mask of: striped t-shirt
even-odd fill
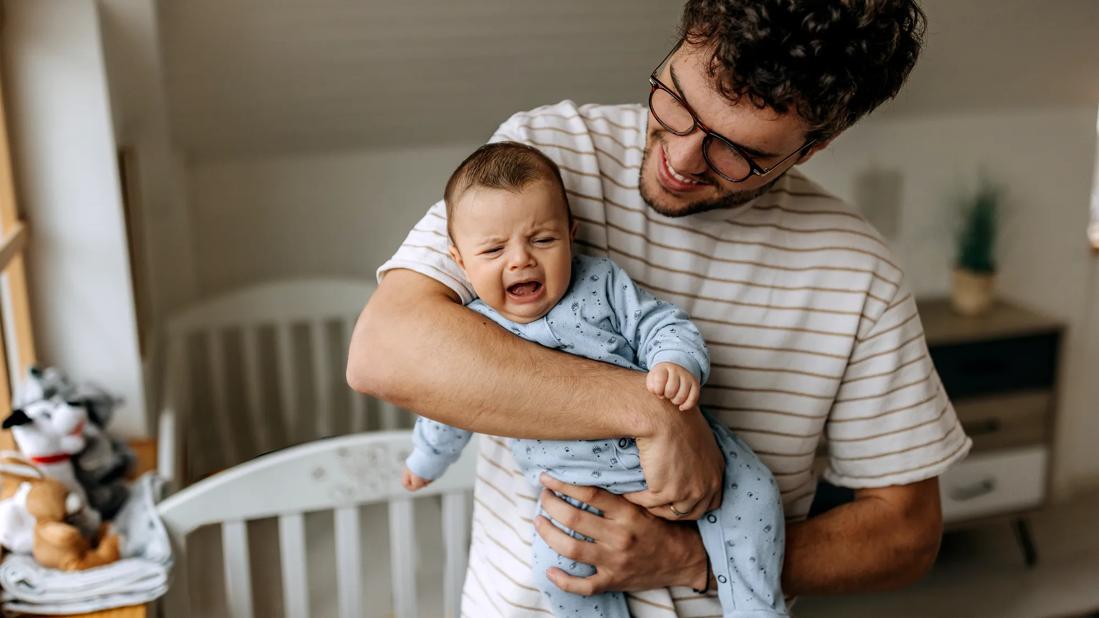
[[[648,115],[646,107],[585,105],[564,102],[511,116],[491,140],[513,140],[536,146],[559,164],[574,216],[581,223],[575,246],[580,252],[613,258],[639,285],[683,308],[703,333],[711,353],[712,373],[700,402],[754,448],[779,483],[788,520],[805,519],[814,495],[819,471],[834,484],[855,488],[906,484],[938,476],[971,448],[929,358],[916,306],[900,269],[878,233],[856,212],[793,169],[768,192],[743,206],[676,218],[661,216],[643,203],[638,186]],[[522,478],[504,440],[483,438],[477,475],[470,561],[463,593],[463,616],[552,616],[532,580],[530,554],[536,491]],[[440,200],[413,229],[395,255],[378,270],[379,279],[389,269],[410,269],[443,282],[467,303],[474,298],[473,289],[448,254],[444,204]],[[716,597],[698,595],[687,589],[671,588],[629,594],[630,609],[635,617],[693,617],[721,615]],[[828,455],[822,471],[814,469],[814,456],[823,440]]]

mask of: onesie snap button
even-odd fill
[[[717,519],[715,515],[710,513],[707,517],[707,521],[711,523],[716,523]]]
[[[629,443],[627,439],[625,438],[621,438],[618,442],[619,449],[620,448],[627,448]]]
[[[719,575],[718,574],[717,579],[718,582],[723,584],[727,582],[727,578],[723,575]]]

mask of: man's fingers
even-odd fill
[[[549,580],[560,589],[566,592],[587,596],[603,592],[603,580],[598,572],[590,577],[579,577],[570,575],[555,567],[551,567],[546,573]]]
[[[717,509],[721,506],[722,500],[722,493],[717,493],[712,497],[708,506],[708,511],[711,511]]]
[[[596,487],[571,485],[558,480],[545,473],[541,473],[540,479],[544,487],[594,507],[603,512],[605,517],[612,517],[620,503],[615,495]]]
[[[595,544],[575,538],[556,527],[553,523],[543,516],[537,516],[534,521],[535,529],[550,548],[560,555],[569,559],[591,564],[597,562],[595,556]]]
[[[545,489],[541,495],[541,505],[546,514],[554,521],[585,536],[597,539],[605,539],[608,535],[606,519],[597,515],[574,506],[556,496],[552,491]]]
[[[622,494],[622,497],[634,504],[651,510],[657,507],[663,507],[665,515],[668,512],[666,506],[670,501],[668,498],[651,490],[644,490],[644,491]]]

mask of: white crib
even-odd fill
[[[334,435],[373,430],[390,430],[411,427],[412,417],[390,405],[356,393],[346,385],[344,375],[347,347],[355,321],[375,286],[369,281],[319,278],[261,284],[205,301],[168,321],[162,399],[158,415],[160,473],[176,488],[269,451]]]
[[[247,522],[276,517],[283,615],[289,618],[316,616],[308,602],[317,573],[308,568],[304,518],[309,512],[332,511],[335,540],[334,563],[339,618],[360,618],[371,614],[410,618],[430,615],[419,602],[425,591],[416,589],[416,558],[424,549],[431,560],[438,555],[442,565],[442,582],[426,588],[442,591],[444,615],[457,617],[469,539],[469,494],[473,484],[477,445],[472,443],[445,476],[413,495],[400,487],[400,470],[412,444],[409,431],[390,431],[331,438],[269,454],[209,477],[165,499],[157,508],[171,535],[177,558],[171,590],[162,605],[168,618],[205,615],[192,610],[188,571],[188,535],[205,525],[219,524],[227,614],[233,618],[252,618],[256,614],[253,594],[262,592],[253,583],[256,547],[250,544]],[[388,512],[388,551],[370,552],[369,561],[389,560],[392,597],[364,599],[364,557],[360,550],[364,530],[360,527],[359,506],[385,502]],[[420,547],[417,543],[424,531],[414,527],[414,508],[441,500],[442,547]]]

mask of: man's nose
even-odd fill
[[[665,142],[667,147],[667,155],[668,161],[673,169],[682,174],[701,175],[707,170],[708,166],[703,155],[702,144],[706,134],[696,128],[692,133],[684,136],[678,136],[666,132]]]

